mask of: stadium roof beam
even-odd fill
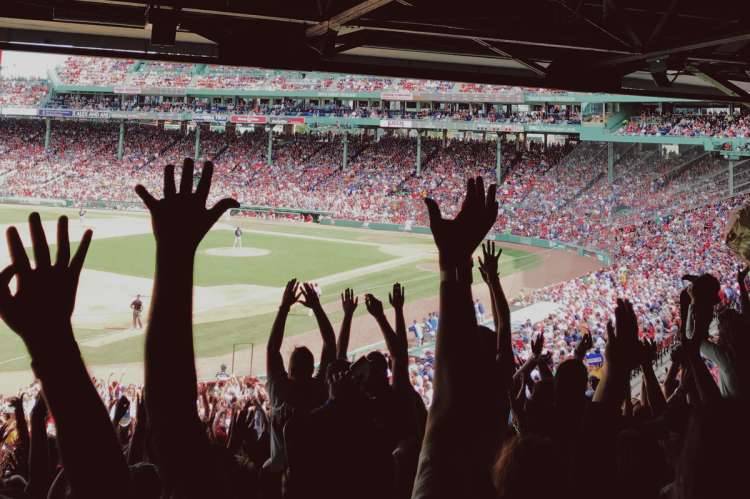
[[[734,97],[742,98],[745,103],[750,103],[750,95],[746,91],[730,81],[722,77],[710,68],[691,65],[687,67],[693,74],[707,82],[725,94]]]
[[[681,0],[672,0],[666,11],[660,14],[660,18],[656,25],[650,34],[645,44],[648,48],[654,42],[659,39],[664,28],[670,20],[675,14],[676,8]]]
[[[747,41],[750,40],[750,29],[747,27],[736,33],[718,38],[714,37],[688,44],[631,55],[601,61],[601,65],[606,66],[615,66],[621,64],[640,61],[677,54],[693,52],[698,50]]]
[[[367,0],[358,4],[335,15],[328,19],[306,29],[306,36],[311,37],[315,37],[323,35],[330,31],[338,31],[344,25],[394,1],[395,0]]]
[[[492,52],[501,56],[515,61],[541,77],[545,77],[547,73],[546,69],[532,60],[521,57],[517,57],[506,51],[492,44],[481,39],[475,39],[476,43],[486,48]]]
[[[483,83],[548,87],[576,90],[734,101],[745,99],[724,91],[687,69],[687,65],[709,70],[714,78],[750,86],[750,59],[745,51],[750,45],[747,9],[735,9],[729,0],[706,2],[671,0],[529,0],[499,3],[495,0],[463,0],[457,3],[432,0],[320,0],[304,2],[297,0],[158,0],[160,8],[179,7],[175,47],[160,47],[152,44],[146,10],[150,0],[2,0],[0,47],[23,50],[259,66],[304,71],[328,71],[369,74],[390,77],[443,79]],[[664,59],[657,72],[650,60]],[[500,10],[502,18],[485,15]]]

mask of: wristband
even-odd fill
[[[465,263],[441,269],[440,276],[441,283],[450,284],[458,284],[458,283],[471,285],[473,281],[473,275],[472,270],[473,264],[470,260]]]

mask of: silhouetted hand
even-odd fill
[[[488,241],[482,244],[482,249],[483,257],[478,257],[479,269],[480,273],[485,283],[488,283],[491,277],[495,277],[499,275],[499,259],[502,253],[502,248],[496,248],[495,241]]]
[[[352,316],[358,305],[358,297],[355,297],[352,289],[348,288],[341,294],[342,306],[344,313]]]
[[[41,392],[37,396],[34,406],[32,408],[30,416],[32,420],[38,421],[42,421],[46,420],[48,413],[47,405]]]
[[[299,292],[299,284],[295,278],[287,282],[283,295],[281,305],[282,308],[290,308],[294,303],[298,302],[302,292]]]
[[[306,307],[313,309],[313,310],[321,308],[321,305],[318,294],[311,283],[304,283],[300,291],[303,299],[299,301]]]
[[[544,341],[545,341],[543,333],[539,333],[536,338],[532,339],[531,344],[532,355],[536,360],[540,359],[544,345]]]
[[[746,280],[747,276],[750,271],[750,266],[745,266],[738,272],[737,277],[737,279],[738,283],[741,288],[745,288],[746,286]]]
[[[113,423],[118,424],[129,410],[130,406],[130,402],[128,398],[123,394],[118,400],[116,404],[114,413],[113,418]]]
[[[631,303],[627,300],[618,299],[615,311],[616,326],[614,326],[610,320],[607,325],[607,343],[605,349],[605,359],[611,364],[628,371],[637,366],[641,349],[641,346],[638,340],[638,323]]]
[[[200,180],[194,194],[192,191],[194,162],[185,158],[183,165],[179,192],[175,190],[174,165],[166,165],[164,173],[164,199],[156,200],[143,185],[137,185],[135,190],[146,206],[151,214],[153,229],[158,246],[165,245],[174,251],[184,252],[188,249],[194,253],[203,237],[227,209],[240,207],[236,200],[229,198],[222,199],[210,209],[206,208],[213,172],[213,164],[205,161]]]
[[[496,185],[492,184],[485,194],[483,177],[468,179],[466,195],[461,209],[454,220],[447,220],[442,217],[438,204],[431,198],[425,199],[429,214],[431,230],[440,255],[440,263],[443,267],[471,261],[471,255],[486,235],[496,220],[498,207],[495,197]]]
[[[576,346],[575,351],[575,356],[578,358],[583,359],[588,351],[593,347],[593,343],[592,338],[590,333],[584,333],[584,334]]]
[[[389,294],[389,302],[394,309],[402,310],[404,306],[405,300],[405,291],[400,283],[395,283],[393,286],[392,293]]]
[[[640,344],[641,344],[640,355],[640,365],[652,364],[656,361],[657,357],[657,348],[656,344],[648,339],[643,339]]]
[[[28,217],[36,266],[32,269],[22,242],[15,227],[7,229],[7,240],[12,263],[0,273],[0,316],[24,341],[32,356],[38,353],[54,353],[54,345],[74,343],[70,322],[75,302],[80,273],[91,241],[92,233],[89,229],[84,234],[75,255],[70,259],[67,216],[60,217],[57,228],[57,255],[55,263],[51,263],[49,249],[39,214],[34,212]],[[16,275],[17,290],[15,294],[10,293],[9,282]]]
[[[376,318],[380,317],[384,315],[383,303],[371,294],[365,294],[365,304],[368,311],[372,316]]]

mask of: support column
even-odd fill
[[[443,147],[446,147],[447,145],[447,129],[444,129],[442,132],[442,143]]]
[[[267,165],[272,167],[273,161],[272,162],[273,145],[272,128],[268,126],[267,130],[268,134],[267,158]]]
[[[122,161],[124,149],[125,127],[125,121],[120,122],[119,132],[117,152],[117,159]]]
[[[45,124],[46,128],[45,132],[44,147],[45,151],[48,151],[50,146],[51,138],[51,118],[47,117],[49,118],[45,118]]]
[[[195,130],[195,134],[194,157],[194,161],[197,162],[200,156],[200,139],[201,129],[200,124],[197,124]]]
[[[501,141],[502,135],[498,132],[496,143],[496,179],[499,186],[503,177],[502,154],[502,143]]]
[[[416,173],[418,177],[421,173],[421,133],[418,129],[417,133],[417,137],[416,160]]]
[[[608,142],[607,147],[607,167],[608,165],[607,174],[608,182],[611,184],[614,180],[614,169],[613,171],[614,163],[614,149],[613,142]]]
[[[734,196],[734,171],[735,161],[731,159],[728,163],[728,167],[729,191],[730,196]]]
[[[347,170],[348,162],[348,132],[344,132],[343,145],[343,149],[342,166],[342,170]]]

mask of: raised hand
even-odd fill
[[[394,283],[392,293],[389,294],[389,302],[394,309],[403,310],[404,305],[405,301],[405,291],[400,283]]]
[[[32,355],[54,351],[53,345],[64,345],[74,343],[70,322],[74,307],[80,274],[92,237],[91,229],[85,232],[75,254],[71,261],[68,234],[68,219],[64,216],[59,219],[57,229],[57,253],[55,264],[51,262],[49,249],[39,214],[31,213],[29,223],[36,267],[32,268],[22,242],[15,227],[7,229],[7,240],[12,263],[0,273],[0,316],[23,340]],[[8,287],[14,275],[17,280],[17,291],[13,295]]]
[[[227,209],[240,207],[236,200],[229,198],[222,199],[210,209],[206,208],[213,172],[213,164],[209,162],[204,163],[200,180],[194,194],[192,191],[194,164],[191,159],[184,159],[179,191],[176,191],[174,175],[175,165],[166,165],[164,173],[164,198],[158,200],[141,185],[137,185],[135,190],[146,206],[151,214],[153,229],[158,246],[167,246],[172,251],[182,252],[189,250],[194,253],[203,237]]]
[[[123,394],[118,400],[116,404],[114,413],[113,418],[113,423],[118,424],[129,410],[130,408],[130,402],[128,398]]]
[[[583,359],[588,351],[593,347],[593,343],[592,338],[590,333],[584,333],[580,340],[576,346],[575,351],[575,356],[579,359]]]
[[[495,241],[487,241],[482,244],[482,250],[483,256],[478,257],[479,269],[481,275],[484,281],[488,284],[491,277],[497,277],[499,274],[498,267],[499,269],[499,259],[502,253],[502,248],[496,248]]]
[[[740,270],[739,270],[737,275],[737,279],[739,286],[743,288],[746,287],[746,280],[747,276],[750,271],[750,266],[745,266]]]
[[[286,308],[290,308],[294,303],[298,302],[302,294],[299,290],[299,284],[295,278],[287,282],[282,298],[281,307]]]
[[[46,420],[48,413],[48,409],[45,401],[41,391],[39,393],[32,408],[30,416],[32,420],[42,421]]]
[[[384,315],[383,303],[371,294],[365,294],[365,304],[368,311],[373,317],[378,318]]]
[[[642,365],[647,364],[652,365],[656,361],[657,357],[657,348],[656,343],[648,339],[643,339],[640,344],[641,344],[640,355],[640,362]]]
[[[632,305],[628,300],[618,299],[615,314],[616,323],[615,327],[610,320],[607,325],[607,343],[605,349],[605,358],[610,364],[615,365],[621,369],[629,371],[638,365],[639,354],[641,346],[638,340],[638,323]]]
[[[302,296],[303,300],[299,300],[304,306],[312,309],[321,308],[321,304],[317,293],[314,287],[311,283],[304,283],[300,291]]]
[[[536,338],[532,339],[531,344],[532,355],[537,361],[541,357],[545,339],[543,334],[539,333]]]
[[[471,260],[471,255],[486,235],[496,220],[498,207],[495,197],[497,187],[493,183],[485,194],[483,177],[468,179],[465,199],[457,216],[452,220],[447,220],[442,217],[438,204],[431,198],[424,199],[429,213],[431,230],[440,255],[440,263],[443,267],[466,263]]]
[[[355,297],[352,289],[348,288],[341,295],[342,304],[342,308],[345,314],[352,316],[358,305],[358,297]]]

